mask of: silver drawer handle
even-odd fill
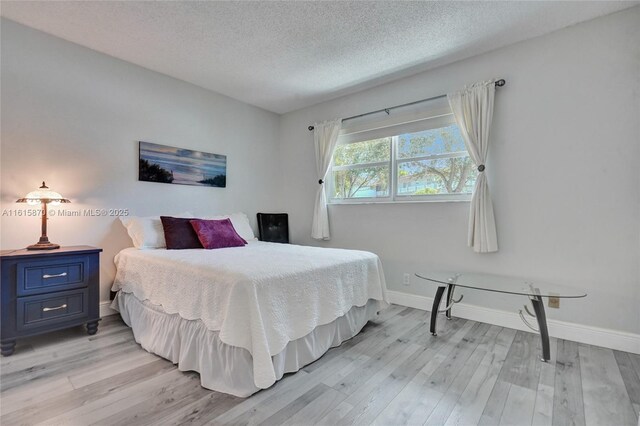
[[[64,273],[56,274],[51,274],[53,275],[47,274],[45,274],[41,277],[44,279],[60,277],[64,277],[67,276],[67,272],[62,272]]]
[[[41,310],[44,312],[46,312],[61,309],[63,309],[67,307],[67,304],[63,304],[63,305],[56,307],[50,307],[52,308],[46,307]]]

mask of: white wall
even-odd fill
[[[296,243],[370,250],[381,256],[390,289],[431,297],[435,288],[413,277],[409,287],[402,286],[402,273],[447,268],[502,273],[585,288],[589,297],[581,300],[561,300],[561,310],[547,309],[549,318],[640,334],[640,155],[640,6],[630,9],[375,88],[284,115],[280,130],[285,209],[290,215],[292,238]],[[466,245],[468,203],[437,203],[366,205],[333,205],[329,208],[333,239],[323,244],[309,238],[316,183],[312,135],[306,127],[316,121],[348,116],[445,93],[472,82],[494,77],[506,78],[507,84],[496,96],[492,144],[487,169],[497,220],[500,251],[494,254],[475,254]],[[515,312],[527,299],[465,290],[465,302]]]
[[[253,221],[256,212],[273,210],[277,207],[278,153],[277,142],[279,119],[277,115],[186,83],[139,67],[2,19],[1,24],[1,193],[2,209],[25,209],[26,205],[14,204],[15,200],[39,186],[42,179],[73,202],[64,207],[73,210],[105,208],[129,208],[134,216],[189,211],[199,214],[245,211]],[[139,140],[228,155],[227,189],[138,182],[137,178]],[[51,241],[65,245],[92,245],[103,248],[101,271],[101,298],[106,301],[114,273],[113,256],[131,243],[119,221],[114,217],[54,217],[48,222]],[[4,249],[20,248],[38,241],[40,218],[21,218],[2,216],[0,245]]]

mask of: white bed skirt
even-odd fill
[[[176,364],[181,371],[195,371],[200,373],[201,385],[209,389],[241,397],[247,397],[260,390],[254,383],[252,355],[246,349],[228,345],[222,342],[217,331],[211,331],[199,320],[187,320],[176,314],[168,314],[159,306],[138,300],[133,294],[119,291],[111,306],[119,311],[125,323],[132,328],[135,339],[145,350],[167,359]],[[370,299],[365,306],[352,308],[343,316],[330,323],[316,327],[312,332],[303,337],[288,343],[283,351],[271,357],[278,381],[286,373],[294,372],[319,358],[329,349],[336,346],[358,334],[367,322],[376,317],[384,302]]]

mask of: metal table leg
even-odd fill
[[[443,294],[444,294],[445,288],[444,286],[439,286],[436,292],[433,303],[431,314],[430,331],[433,336],[437,336],[436,330],[437,318],[439,308]]]
[[[532,304],[535,313],[531,313],[525,304],[524,309],[529,316],[537,318],[538,328],[528,322],[525,317],[522,310],[520,310],[520,316],[527,327],[540,334],[542,345],[542,361],[546,362],[550,360],[550,350],[549,337],[543,300],[541,296],[537,295],[531,295],[529,298]]]
[[[450,320],[451,318],[451,309],[453,305],[452,303],[453,295],[455,289],[454,285],[449,284],[447,289],[447,293],[446,306],[447,306],[445,314],[447,319]]]
[[[531,302],[533,306],[538,325],[540,335],[542,343],[542,361],[546,362],[550,360],[550,350],[549,337],[545,312],[544,307],[543,299],[539,296],[531,296]]]

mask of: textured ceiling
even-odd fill
[[[195,84],[277,113],[284,113],[447,63],[550,32],[570,25],[632,6],[639,2],[444,2],[343,1],[339,2],[193,2],[183,1],[161,2],[115,1],[51,2],[1,1],[1,13],[4,17],[98,51]]]

